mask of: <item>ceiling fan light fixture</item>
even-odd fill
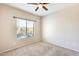
[[[48,3],[29,3],[27,4],[37,5],[36,9],[35,10],[36,12],[39,8],[43,9],[42,8],[46,11],[48,11],[47,4],[50,4]]]
[[[42,4],[38,4],[38,7],[41,8],[42,8]]]

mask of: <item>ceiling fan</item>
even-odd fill
[[[42,8],[46,11],[48,11],[48,8],[45,6],[50,3],[27,3],[33,5],[37,5],[36,9],[34,10],[37,11],[38,11],[39,8]]]

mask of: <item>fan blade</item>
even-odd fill
[[[38,7],[34,10],[36,11],[40,8]]]
[[[41,7],[47,11],[48,9],[44,6]]]

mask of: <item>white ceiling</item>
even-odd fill
[[[30,5],[25,3],[7,3],[7,5],[9,5],[13,7],[15,7],[22,10],[32,13],[39,16],[43,16],[57,11],[61,10],[68,7],[72,5],[73,5],[75,4],[67,3],[52,3],[47,5],[48,11],[43,10],[45,9],[40,9],[37,11],[35,11],[35,8],[38,7],[34,5]]]

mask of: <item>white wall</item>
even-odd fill
[[[71,49],[77,51],[79,51],[79,5],[74,5],[76,6],[72,6],[67,8],[55,13],[53,13],[49,15],[43,17],[42,24],[43,25],[42,28],[43,40],[51,43],[54,44],[58,45],[65,48]]]

